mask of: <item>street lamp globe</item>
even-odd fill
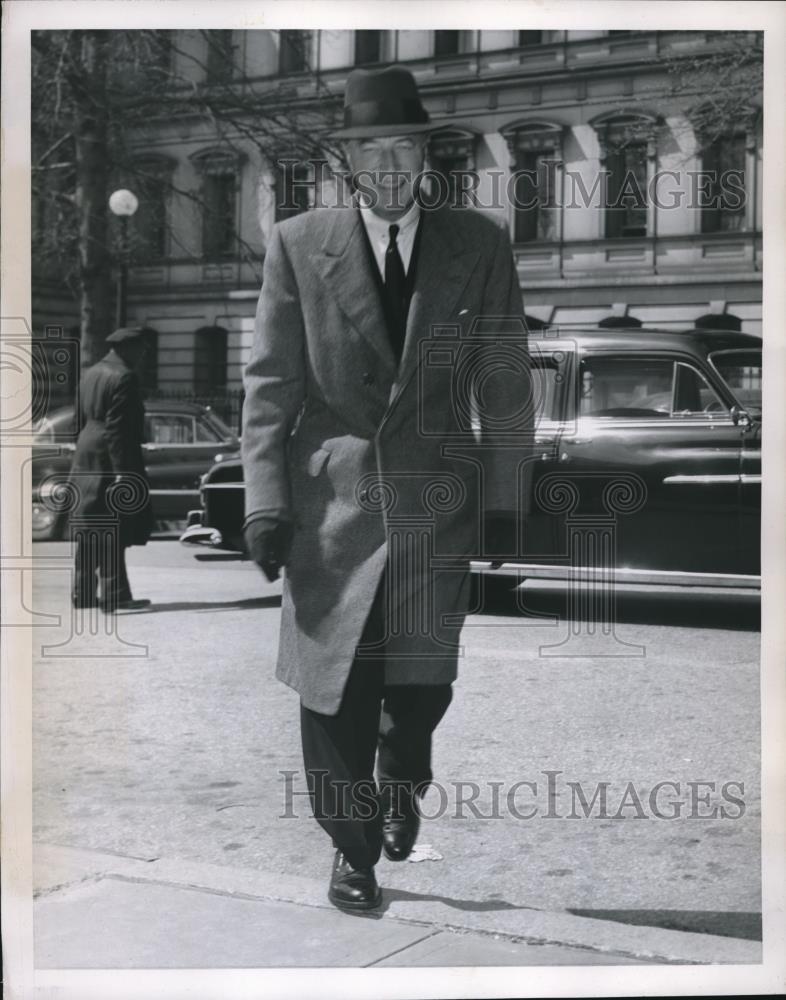
[[[113,214],[120,217],[129,217],[134,215],[138,208],[139,203],[137,198],[131,190],[124,189],[120,189],[113,192],[108,200],[109,207]]]

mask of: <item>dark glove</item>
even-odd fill
[[[271,517],[263,516],[250,520],[244,527],[244,535],[247,550],[252,560],[261,568],[269,582],[275,581],[279,576],[280,570],[288,561],[293,534],[292,522]]]

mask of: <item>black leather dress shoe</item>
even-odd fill
[[[415,796],[402,786],[387,785],[381,788],[383,816],[383,849],[386,857],[392,861],[403,861],[409,857],[416,841],[420,824],[420,817]]]
[[[354,869],[340,850],[336,851],[327,898],[339,909],[351,911],[373,909],[380,905],[382,898],[381,890],[375,878],[374,868]]]

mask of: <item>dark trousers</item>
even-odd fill
[[[116,539],[105,533],[86,529],[77,531],[75,539],[75,565],[73,603],[78,606],[91,606],[98,603],[98,589],[100,584],[100,601],[103,606],[109,607],[116,606],[118,602],[131,600],[132,596],[125,563],[125,547],[118,544]]]
[[[382,841],[382,816],[378,786],[373,777],[376,756],[379,786],[389,785],[422,795],[432,778],[431,763],[432,734],[449,706],[452,696],[452,685],[386,685],[384,679],[384,652],[372,656],[355,656],[338,714],[330,716],[315,712],[301,705],[301,735],[306,776],[314,816],[355,869],[373,866],[380,857]],[[384,633],[383,604],[381,586],[365,626],[361,643],[373,643]]]

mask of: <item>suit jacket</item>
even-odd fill
[[[298,691],[305,706],[326,714],[336,713],[355,654],[378,655],[380,651],[356,649],[386,564],[388,636],[384,647],[386,683],[446,683],[456,679],[459,635],[469,600],[469,558],[480,553],[482,508],[517,508],[517,467],[529,438],[521,420],[512,429],[505,415],[527,398],[529,380],[520,363],[527,350],[522,301],[507,231],[476,211],[444,209],[425,212],[401,364],[395,364],[358,210],[336,208],[306,213],[275,226],[266,257],[253,344],[246,372],[242,444],[247,516],[264,513],[289,516],[295,523],[294,539],[284,581],[277,676]],[[484,399],[493,431],[477,429],[478,392]],[[477,334],[484,327],[507,336]],[[515,365],[503,363],[515,353]]]
[[[80,516],[118,514],[119,539],[123,545],[146,544],[153,527],[153,518],[142,446],[144,439],[144,409],[138,375],[111,349],[106,356],[87,370],[80,380],[79,413],[81,430],[77,441],[70,479],[77,498],[74,514]],[[121,489],[108,496],[116,475],[126,476],[126,482]]]

